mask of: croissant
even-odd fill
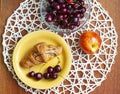
[[[45,42],[41,42],[41,43],[36,44],[32,49],[27,55],[27,56],[24,57],[20,63],[22,67],[29,68],[35,65],[42,63],[44,63],[61,54],[62,52],[62,47],[60,46],[47,45]]]

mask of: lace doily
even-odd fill
[[[114,59],[116,55],[117,51],[117,39],[118,37],[114,27],[112,19],[97,0],[92,0],[90,1],[91,5],[91,15],[89,21],[78,31],[74,33],[67,35],[67,34],[63,36],[63,37],[70,46],[72,51],[73,59],[71,69],[69,74],[66,78],[59,86],[51,88],[47,90],[40,90],[34,89],[26,85],[19,80],[15,74],[12,65],[12,56],[13,50],[17,42],[26,34],[33,31],[40,30],[40,29],[44,30],[48,29],[42,21],[41,23],[40,10],[40,0],[25,0],[25,1],[20,4],[20,5],[8,19],[5,27],[5,31],[3,35],[3,50],[4,62],[6,65],[9,71],[13,74],[13,78],[18,82],[19,86],[20,86],[26,90],[24,91],[28,91],[34,94],[39,94],[43,93],[45,94],[49,94],[53,92],[57,94],[87,94],[94,90],[97,87],[106,79],[106,75],[110,72],[113,62],[114,64]],[[99,50],[99,52],[94,55],[85,54],[79,47],[78,42],[79,36],[80,36],[82,32],[86,31],[87,30],[92,30],[97,31],[100,35],[102,39],[102,44]]]

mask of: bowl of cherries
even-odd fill
[[[56,32],[62,32],[64,33],[69,32],[71,33],[80,29],[86,22],[89,18],[90,14],[90,4],[89,0],[41,0],[40,5],[40,11],[41,21],[43,21],[47,26],[48,27],[52,30]]]

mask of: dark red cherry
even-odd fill
[[[79,20],[76,24],[75,22],[75,26],[78,26],[76,27],[80,26],[80,22]]]
[[[85,3],[84,2],[84,0],[79,0],[79,3],[82,7]]]
[[[47,69],[48,74],[49,73],[52,73],[53,71],[53,67],[49,66]]]
[[[42,78],[42,73],[39,72],[35,74],[36,81],[37,80],[43,79]]]
[[[45,20],[48,22],[52,22],[54,18],[54,15],[52,14],[47,14]]]
[[[80,18],[80,14],[81,13],[77,12],[75,13],[75,17]]]
[[[84,14],[82,12],[80,15],[80,18],[83,18],[84,16]]]
[[[70,24],[69,27],[70,30],[72,30],[76,27],[72,24]]]
[[[79,5],[80,4],[75,3],[74,5],[73,3],[73,8],[76,9],[78,9]]]
[[[55,73],[56,72],[60,72],[61,70],[61,69],[60,65],[56,65],[54,68]]]
[[[51,78],[55,79],[59,76],[58,75],[56,72],[52,72],[54,73],[51,73],[50,77],[51,75]]]
[[[45,79],[49,79],[50,77],[50,73],[44,73],[44,75],[43,75]]]
[[[86,8],[84,7],[82,7],[81,12],[81,13],[85,13],[86,12]]]
[[[66,13],[67,11],[67,9],[66,8],[62,8],[61,11],[62,13]]]
[[[63,15],[61,14],[57,14],[56,18],[57,20],[58,21],[63,20]]]
[[[67,6],[65,5],[67,4],[64,3],[60,4],[61,9],[62,8],[65,8]]]
[[[57,0],[58,3],[64,3],[66,1],[64,0]]]
[[[68,16],[65,12],[63,15],[63,19],[66,19]]]
[[[60,10],[60,5],[58,4],[57,3],[54,7],[54,9],[59,10]]]
[[[49,3],[53,3],[55,1],[53,0],[48,0]]]
[[[34,77],[35,76],[35,72],[33,71],[32,71],[28,73],[29,78],[30,77]]]

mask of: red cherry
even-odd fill
[[[54,68],[54,70],[56,73],[61,71],[61,69],[60,65],[56,65]]]
[[[70,4],[74,3],[73,2],[73,0],[65,0]]]
[[[35,72],[33,71],[32,71],[28,73],[29,78],[30,77],[34,77],[35,76]]]
[[[42,78],[42,73],[39,72],[35,74],[36,81],[37,80],[43,79]]]
[[[48,74],[49,73],[52,73],[53,71],[53,67],[49,66],[47,69]]]

